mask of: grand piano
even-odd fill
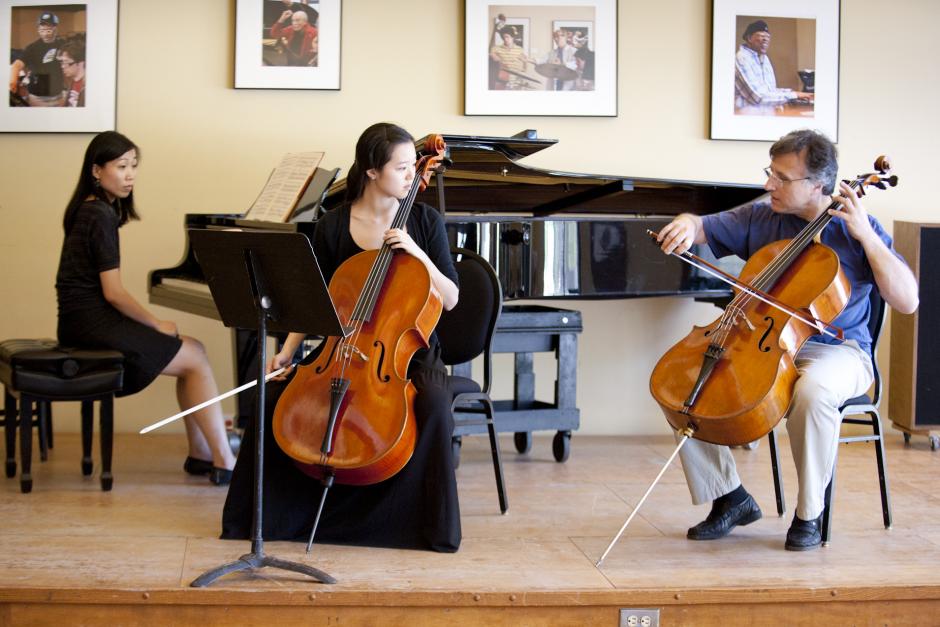
[[[649,240],[646,229],[657,230],[682,211],[707,215],[751,201],[765,192],[760,186],[586,174],[545,170],[519,163],[526,157],[557,144],[556,140],[538,138],[533,130],[511,137],[443,135],[447,148],[444,165],[417,199],[437,207],[444,215],[451,244],[476,251],[490,262],[500,278],[505,300],[602,299],[682,295],[720,304],[732,296],[729,287],[695,268],[666,257]],[[152,270],[149,277],[149,298],[151,303],[219,319],[201,271],[187,242],[183,260],[173,268]],[[264,228],[300,231],[311,237],[316,217],[342,203],[345,192],[345,179],[323,186],[328,177],[310,188],[302,201],[307,207],[294,222],[286,224],[250,223],[235,215],[195,214],[185,216],[185,229],[224,228]],[[248,331],[234,331],[236,380],[240,382],[253,378],[254,339]],[[505,307],[508,316],[536,311],[550,314],[550,308],[517,308]],[[735,275],[744,262],[723,260],[714,263]],[[239,425],[250,412],[249,398],[239,402]],[[693,252],[707,259],[714,260],[707,246],[695,246]],[[503,420],[502,430],[518,431],[519,421]],[[573,391],[574,381],[558,381],[559,389]],[[566,425],[577,419],[577,408],[570,408]],[[526,439],[517,437],[517,449],[527,449]],[[514,400],[518,419],[519,402]],[[424,138],[415,144],[421,149]]]

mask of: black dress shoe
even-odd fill
[[[210,482],[221,487],[227,485],[231,482],[233,471],[223,468],[213,467],[209,475]]]
[[[687,537],[692,540],[711,540],[726,536],[738,525],[746,525],[759,520],[762,516],[762,511],[749,493],[744,500],[736,505],[731,505],[726,502],[716,502],[713,506],[711,511],[705,520],[688,530]]]
[[[193,475],[207,475],[212,471],[213,467],[212,462],[210,461],[203,460],[189,456],[186,457],[183,468],[186,473]]]
[[[788,531],[785,546],[785,550],[796,551],[802,551],[811,550],[817,548],[822,543],[821,533],[822,513],[815,520],[805,521],[795,516]]]

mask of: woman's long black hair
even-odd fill
[[[414,143],[414,138],[404,129],[392,123],[383,122],[374,124],[366,129],[361,135],[357,142],[355,152],[355,160],[349,171],[346,180],[346,201],[351,203],[361,197],[368,179],[367,172],[371,169],[381,169],[390,159],[395,146],[404,143]]]
[[[140,160],[140,150],[129,138],[115,131],[105,131],[93,138],[86,150],[78,182],[65,211],[63,223],[66,234],[70,232],[79,209],[89,196],[94,196],[112,205],[119,216],[119,226],[131,219],[139,219],[134,205],[133,190],[125,199],[115,199],[113,203],[109,202],[104,190],[100,187],[92,173],[93,165],[102,167],[133,149]]]

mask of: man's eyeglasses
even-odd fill
[[[770,167],[766,167],[762,169],[767,178],[782,186],[794,182],[804,180],[808,180],[813,177],[805,177],[794,179],[786,179],[782,178],[773,172]]]

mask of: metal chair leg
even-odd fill
[[[782,517],[786,511],[784,491],[782,476],[780,469],[779,457],[775,430],[773,428],[768,434],[769,445],[775,491],[776,504],[778,516]]]
[[[837,452],[836,457],[833,461],[833,466],[832,475],[824,494],[824,507],[822,519],[821,538],[824,546],[829,544],[831,532],[832,520],[832,497],[836,480]]]
[[[486,415],[492,457],[501,513],[504,514],[508,511],[508,498],[505,491],[504,478],[498,442],[497,431],[495,427],[495,414],[492,402],[488,399],[484,399],[480,401],[483,404]]]
[[[876,412],[868,412],[872,419],[872,424],[874,435],[877,436],[876,443],[876,454],[877,466],[881,495],[883,518],[884,525],[886,529],[890,529],[892,525],[888,480],[885,463],[885,454],[882,427],[879,414]]]

